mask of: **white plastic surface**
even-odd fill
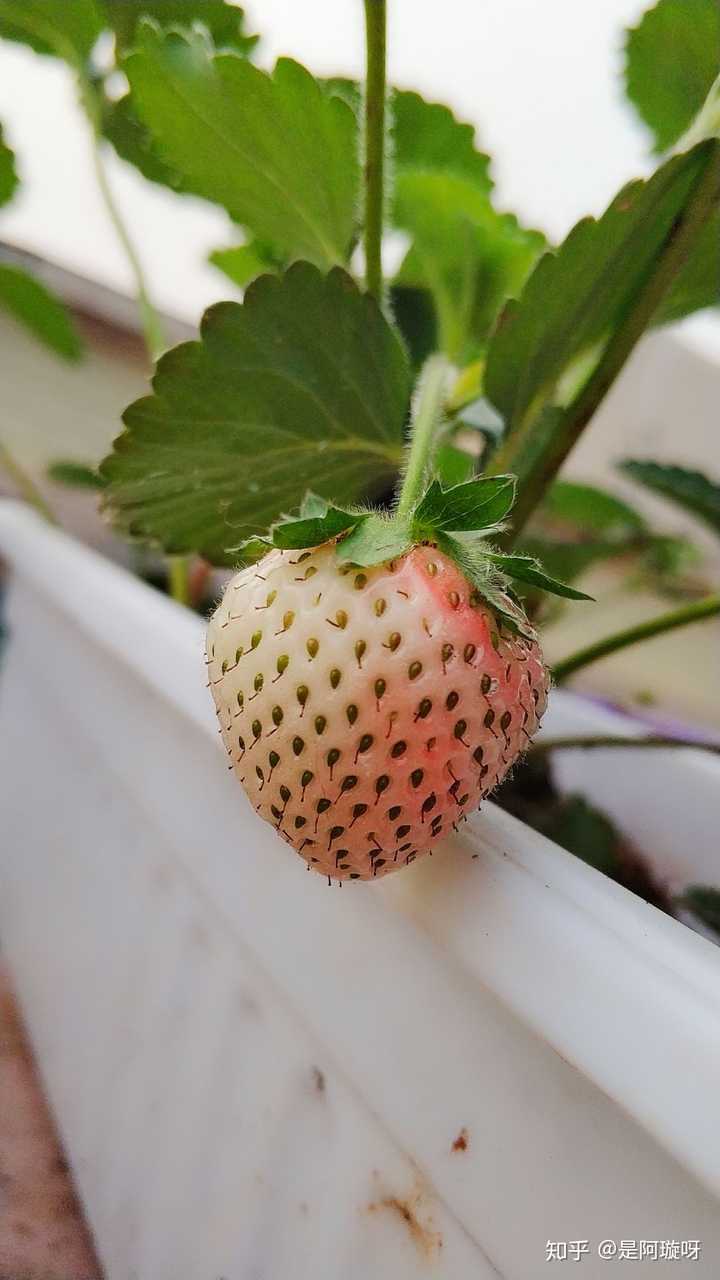
[[[438,856],[380,884],[327,888],[256,819],[225,767],[203,674],[201,622],[11,503],[0,508],[0,551],[11,562],[10,637],[0,672],[0,935],[109,1280],[407,1280],[423,1277],[538,1280],[572,1264],[544,1262],[547,1239],[701,1239],[704,1262],[614,1262],[615,1274],[715,1277],[720,1267],[720,1115],[720,950],[490,806]],[[634,812],[648,812],[687,876],[711,873],[720,769],[691,754],[651,757]],[[595,723],[580,703],[557,697],[554,729]],[[602,781],[610,762],[596,753],[579,763]],[[595,1252],[581,1261],[586,1278],[609,1274]],[[640,765],[623,753],[627,774]]]

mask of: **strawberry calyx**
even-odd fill
[[[342,508],[313,493],[308,493],[296,514],[284,516],[270,527],[266,536],[249,538],[234,549],[245,562],[251,562],[273,549],[303,550],[334,541],[341,563],[370,567],[390,561],[410,551],[415,545],[433,545],[454,561],[476,591],[514,633],[533,634],[522,609],[514,600],[512,582],[519,582],[568,599],[589,601],[592,597],[548,575],[535,557],[497,552],[491,542],[504,528],[516,496],[516,479],[513,475],[481,476],[445,489],[435,478],[409,513],[380,512],[364,508]]]

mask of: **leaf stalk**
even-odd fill
[[[647,639],[716,615],[720,614],[720,593],[705,597],[701,600],[661,615],[642,623],[599,640],[556,664],[553,669],[553,676],[556,683],[562,683],[568,676],[608,655]]]
[[[386,0],[365,0],[366,48],[366,78],[364,108],[364,242],[367,290],[381,305],[383,300],[382,239],[385,210],[386,108]]]

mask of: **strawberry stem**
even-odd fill
[[[364,236],[367,290],[381,303],[383,299],[382,238],[385,207],[384,187],[386,136],[386,0],[365,0],[366,42],[366,78],[364,112]]]
[[[662,615],[602,639],[555,664],[553,676],[556,683],[560,683],[573,673],[610,654],[643,640],[710,617],[720,613],[720,594],[713,594],[693,603]]]
[[[450,365],[444,356],[436,354],[428,359],[424,366],[419,380],[413,405],[410,447],[408,451],[397,506],[397,514],[402,517],[409,514],[422,494],[428,473],[432,449],[435,441],[437,428],[444,411]]]

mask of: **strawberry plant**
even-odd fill
[[[190,557],[237,569],[208,629],[208,673],[228,756],[255,806],[317,871],[337,879],[376,877],[414,860],[497,785],[532,740],[550,683],[534,622],[537,592],[587,602],[588,596],[562,580],[623,545],[660,547],[632,508],[607,495],[557,481],[560,469],[647,329],[718,302],[720,156],[715,59],[706,56],[717,36],[715,0],[661,0],[628,38],[628,91],[653,133],[660,160],[652,175],[625,185],[600,217],[583,219],[558,246],[496,207],[489,158],[477,148],[474,130],[441,104],[386,86],[386,0],[366,0],[366,83],[320,78],[285,57],[268,73],[254,64],[241,10],[223,0],[81,0],[62,9],[50,0],[0,0],[0,33],[72,64],[93,132],[100,182],[134,268],[148,352],[155,359],[164,343],[136,253],[109,192],[100,160],[105,139],[153,182],[211,201],[227,210],[243,239],[211,255],[245,298],[211,307],[197,340],[160,355],[150,394],[126,409],[124,430],[100,470],[104,509],[125,536],[163,549],[174,565],[176,594],[183,598]],[[557,681],[605,653],[720,612],[720,595],[712,593],[596,643],[555,667]],[[628,459],[624,472],[718,526],[718,488],[706,477]],[[558,509],[598,521],[582,555],[537,533]],[[386,232],[402,233],[406,247],[399,266],[387,276]],[[96,40],[111,31],[113,54],[98,58]]]

